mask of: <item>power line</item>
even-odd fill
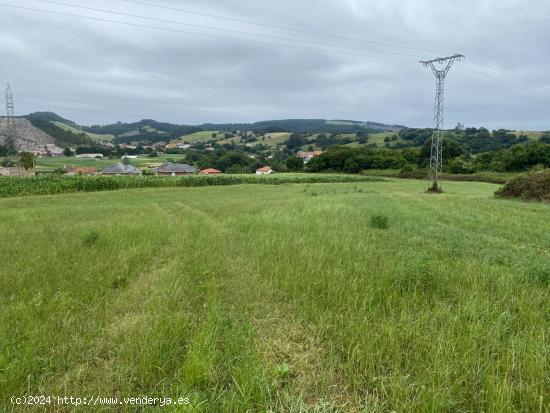
[[[473,63],[485,68],[501,74],[502,75],[515,78],[522,81],[525,84],[535,88],[541,88],[547,90],[545,91],[550,91],[550,88],[543,85],[536,85],[530,82],[524,78],[520,76],[510,72],[482,63],[478,61],[472,60]]]
[[[247,39],[234,37],[230,37],[208,33],[202,33],[163,27],[146,25],[135,23],[125,22],[103,18],[48,10],[32,8],[3,3],[0,3],[0,6],[5,7],[28,11],[85,19],[128,26],[151,29],[160,31],[180,33],[206,37],[260,44],[266,44],[274,46],[283,47],[320,52],[326,52],[354,56],[366,57],[385,60],[393,60],[411,62],[415,61],[411,59],[404,59],[395,57],[383,56],[379,56],[363,54],[347,52],[333,49],[324,49],[278,43],[252,39]]]
[[[188,26],[203,29],[213,30],[259,37],[280,40],[326,47],[337,47],[346,49],[378,53],[411,57],[422,57],[422,56],[397,52],[369,49],[339,45],[334,45],[318,42],[298,39],[281,36],[270,35],[217,27],[184,22],[134,14],[114,11],[113,10],[96,8],[78,5],[64,2],[49,0],[34,0],[43,3],[65,6],[86,10],[116,15],[166,23]]]
[[[395,52],[388,52],[379,50],[367,49],[338,45],[333,45],[317,42],[301,40],[287,37],[268,35],[237,30],[220,28],[216,27],[183,22],[133,14],[104,9],[82,6],[69,3],[51,0],[34,0],[39,2],[65,6],[111,14],[148,20],[174,24],[185,25],[205,29],[215,30],[266,38],[289,41],[299,43],[316,45],[324,47],[350,49],[378,53],[393,55],[398,55],[410,57],[419,57],[418,55],[414,55]],[[534,88],[550,90],[542,85],[535,85],[527,83],[523,78],[509,73],[508,75],[523,81],[527,84]],[[492,68],[477,61],[477,65],[493,70],[502,74],[507,75],[506,73],[495,68]],[[492,78],[493,77],[485,73],[466,68],[466,69],[479,74],[483,76]],[[130,0],[124,0],[133,3],[149,5],[148,3]],[[246,41],[244,39],[233,39],[238,40]],[[276,28],[277,26],[268,25]],[[158,5],[150,5],[155,7]],[[164,8],[164,6],[159,7]]]
[[[432,50],[398,45],[390,43],[379,42],[332,34],[299,29],[253,21],[249,20],[230,17],[195,11],[187,9],[178,8],[145,2],[137,0],[123,0],[127,2],[162,9],[197,15],[207,17],[223,20],[236,22],[253,25],[270,28],[300,33],[337,39],[377,45],[388,47],[434,53],[440,53],[437,51]]]
[[[509,87],[515,88],[517,86],[510,82],[494,76],[484,72],[474,69],[470,67],[463,67],[462,69],[485,77],[491,80],[492,80],[509,85]],[[549,91],[545,88],[538,85],[528,85],[531,87],[535,89],[543,89],[544,93]]]

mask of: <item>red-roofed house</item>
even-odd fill
[[[222,171],[216,170],[218,169],[210,168],[206,168],[208,169],[201,170],[200,173],[202,175],[213,175],[222,174]]]
[[[298,157],[302,159],[303,159],[304,163],[306,163],[310,161],[311,159],[320,155],[324,152],[320,151],[310,151],[306,152],[304,151],[300,151],[295,155]]]
[[[255,171],[257,175],[272,174],[274,172],[270,166],[265,166],[261,168]]]

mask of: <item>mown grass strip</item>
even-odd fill
[[[246,184],[264,184],[275,185],[297,183],[349,183],[371,181],[381,181],[381,178],[351,175],[290,174],[280,174],[267,176],[245,175],[202,176],[198,175],[177,177],[135,176],[128,177],[120,176],[98,176],[94,177],[78,176],[67,177],[61,176],[13,177],[0,177],[0,197],[6,197],[62,193],[79,192],[107,191],[121,189],[144,188],[179,187],[196,187],[220,185],[220,186]]]

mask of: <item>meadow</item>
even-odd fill
[[[157,188],[5,198],[0,199],[0,258],[0,411],[20,411],[9,402],[10,395],[35,395],[189,397],[188,408],[149,408],[145,411],[236,412],[471,412],[542,412],[549,411],[550,205],[494,198],[496,184],[445,181],[443,195],[425,194],[425,182],[410,180],[371,182]],[[76,411],[136,411],[133,407],[117,406],[101,410],[83,407]],[[72,407],[57,407],[57,411],[75,411]]]
[[[121,162],[121,159],[111,159],[107,158],[101,159],[91,159],[61,156],[63,157],[52,157],[36,158],[36,167],[38,172],[50,172],[68,165],[76,167],[94,167],[99,171],[100,171],[114,164]],[[150,157],[146,155],[143,155],[135,159],[130,160],[131,164],[137,167],[145,167],[149,164],[153,164],[162,163],[168,161],[177,161],[185,158],[185,154],[161,154],[156,157]]]

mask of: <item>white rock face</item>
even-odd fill
[[[54,144],[55,140],[49,135],[32,125],[28,120],[20,118],[15,119],[16,124],[17,146],[18,150],[23,151],[32,151],[44,148],[45,145]],[[0,144],[3,144],[7,130],[7,124],[5,116],[4,118],[0,118]]]

